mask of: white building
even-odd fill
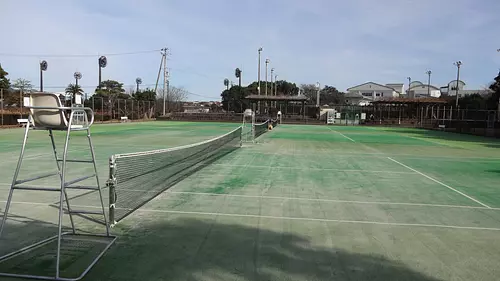
[[[490,94],[491,90],[488,89],[470,90],[465,89],[466,83],[460,80],[453,80],[448,83],[447,86],[441,87],[442,94],[448,96],[456,96],[457,90],[457,86],[458,88],[458,92],[459,98],[469,95],[475,94],[486,95]]]
[[[347,104],[358,105],[365,105],[372,101],[379,99],[386,98],[399,97],[404,91],[404,84],[400,83],[392,83],[384,85],[372,82],[369,82],[349,88],[348,87],[345,97]]]
[[[438,87],[431,85],[423,84],[422,82],[418,81],[412,81],[414,82],[410,83],[409,88],[407,94],[409,98],[434,97],[438,99],[441,95],[441,91]]]

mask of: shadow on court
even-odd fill
[[[157,223],[140,223],[132,228],[122,226],[117,228],[122,232],[118,241],[84,280],[194,280],[323,280],[409,280],[430,281],[437,280],[410,269],[401,263],[389,260],[381,256],[356,254],[342,250],[316,247],[307,237],[283,232],[276,232],[243,225],[217,223],[210,220],[187,219],[182,217]]]

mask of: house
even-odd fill
[[[345,100],[347,104],[356,105],[366,105],[375,100],[383,98],[394,97],[399,97],[404,91],[404,84],[400,83],[392,83],[384,85],[372,82],[368,82],[363,84],[348,88],[345,96]]]

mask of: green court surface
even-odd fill
[[[494,139],[426,130],[398,128],[281,125],[257,139],[257,143],[244,143],[241,148],[222,158],[173,186],[112,228],[118,240],[83,280],[336,280],[498,280],[500,252],[500,142]],[[111,154],[157,149],[189,144],[219,136],[235,128],[238,124],[167,122],[94,125],[92,131],[101,185],[108,178],[108,159]],[[16,191],[11,211],[13,222],[5,230],[6,238],[0,241],[0,254],[23,242],[42,238],[56,231],[58,195],[29,191]],[[17,160],[23,133],[21,129],[0,130],[0,201],[4,204]],[[27,153],[20,178],[25,178],[55,166],[47,132],[35,131],[30,134]],[[0,266],[0,270],[17,270],[28,267],[32,270],[48,272],[55,266],[49,253],[34,253],[31,260],[21,263],[13,261]],[[74,249],[83,246],[67,245],[67,256],[62,264],[63,273],[71,276],[81,265],[86,263],[92,249],[76,254]],[[71,140],[70,158],[87,156],[85,134],[76,134]],[[98,198],[72,191],[70,195],[73,206],[99,207]],[[70,178],[91,173],[91,168],[75,164],[68,168]],[[78,222],[78,228],[83,231],[102,229],[84,220]],[[38,184],[56,184],[53,180],[43,179]],[[62,142],[63,134],[57,134],[58,145]]]

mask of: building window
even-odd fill
[[[371,93],[362,93],[363,96],[372,97],[373,94]]]
[[[380,97],[381,94],[380,93],[376,93],[376,97]]]

